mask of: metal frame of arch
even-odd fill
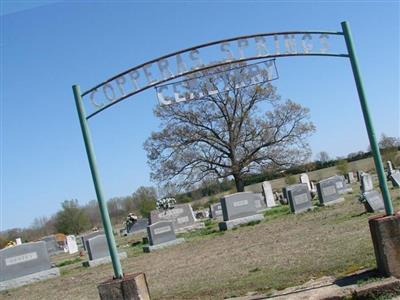
[[[341,22],[343,32],[321,31],[296,31],[256,34],[232,38],[204,44],[178,51],[141,64],[116,75],[106,80],[81,94],[79,85],[73,85],[73,92],[90,168],[109,249],[114,271],[115,278],[122,278],[123,274],[113,234],[111,222],[101,186],[87,120],[104,110],[127,98],[152,87],[206,70],[236,63],[261,59],[294,56],[324,56],[349,58],[355,81],[372,152],[387,215],[394,215],[393,207],[387,184],[377,141],[370,114],[351,34],[348,22]],[[326,44],[321,40],[330,35],[344,36],[348,54],[341,54],[327,53]],[[218,61],[205,64],[201,63],[198,50],[217,45],[220,45],[220,49],[226,56]],[[281,54],[279,50],[274,53],[268,53],[265,44],[267,38],[272,38],[275,43],[279,40],[279,36],[284,41],[286,52]],[[312,35],[319,35],[322,49],[313,52],[310,42]],[[95,108],[90,114],[86,115],[83,103],[83,97],[88,97]],[[236,42],[240,54],[239,58],[232,57],[229,47],[231,42]],[[257,53],[249,56],[244,55],[249,46],[249,39],[253,39],[253,45]],[[293,41],[295,35],[302,35],[302,45],[303,49],[299,51]],[[188,67],[182,60],[182,54],[187,54],[193,63],[192,69]],[[155,64],[159,66],[159,77],[155,79],[150,67]],[[105,102],[101,102],[97,99],[99,88],[103,90]],[[175,69],[171,69],[168,59],[175,58],[176,64]],[[126,89],[126,76],[131,77],[131,89]],[[140,71],[144,80],[139,84]]]

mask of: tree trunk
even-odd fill
[[[244,192],[244,182],[241,176],[241,175],[237,174],[239,175],[233,175],[234,177],[236,188],[237,192]]]

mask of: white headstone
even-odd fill
[[[388,175],[391,175],[393,173],[393,169],[394,169],[391,161],[387,161],[387,165]]]
[[[78,248],[75,236],[73,235],[69,235],[65,238],[67,238],[67,242],[68,250],[69,254],[73,254],[78,252]]]
[[[17,245],[21,245],[22,243],[22,242],[21,238],[16,238],[16,243]]]
[[[264,197],[267,207],[274,207],[278,204],[276,204],[272,189],[270,182],[266,181],[265,180],[262,184],[262,188]]]
[[[310,192],[312,190],[311,187],[310,180],[307,174],[306,173],[302,173],[301,175],[300,173],[300,183],[304,183],[308,185],[307,186]]]

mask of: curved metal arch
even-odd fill
[[[261,33],[250,35],[245,35],[211,42],[202,44],[181,50],[159,57],[138,65],[116,75],[108,79],[88,90],[82,93],[82,97],[86,95],[100,87],[122,76],[127,74],[132,71],[140,68],[146,65],[151,64],[160,60],[175,56],[175,55],[184,53],[192,50],[199,49],[218,44],[237,40],[242,39],[259,37],[264,36],[282,35],[297,34],[322,34],[339,35],[343,35],[343,32],[329,31],[287,31],[283,32]],[[169,79],[175,79],[174,77]]]
[[[247,61],[251,61],[260,59],[271,58],[287,57],[294,56],[319,56],[342,57],[349,57],[348,54],[340,54],[318,53],[309,53],[307,54],[303,53],[298,54],[280,54],[270,55],[251,57],[243,59],[239,59],[227,62],[217,64],[200,68],[183,73],[166,79],[161,80],[153,84],[148,85],[144,87],[119,98],[100,108],[95,111],[87,116],[86,119],[88,119],[92,117],[106,109],[118,103],[123,100],[150,88],[175,79],[195,73],[220,66],[222,66]],[[103,85],[108,83],[122,75],[121,75],[109,80],[82,94],[82,96],[86,95],[92,91]],[[120,74],[126,74],[125,72]]]

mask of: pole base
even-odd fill
[[[393,276],[400,279],[400,214],[399,212],[392,216],[380,216],[369,219],[369,224],[378,270],[383,276]]]
[[[111,279],[104,282],[98,285],[98,289],[101,300],[150,300],[150,296],[147,282],[146,277],[144,273],[125,274],[124,278],[118,279]]]

